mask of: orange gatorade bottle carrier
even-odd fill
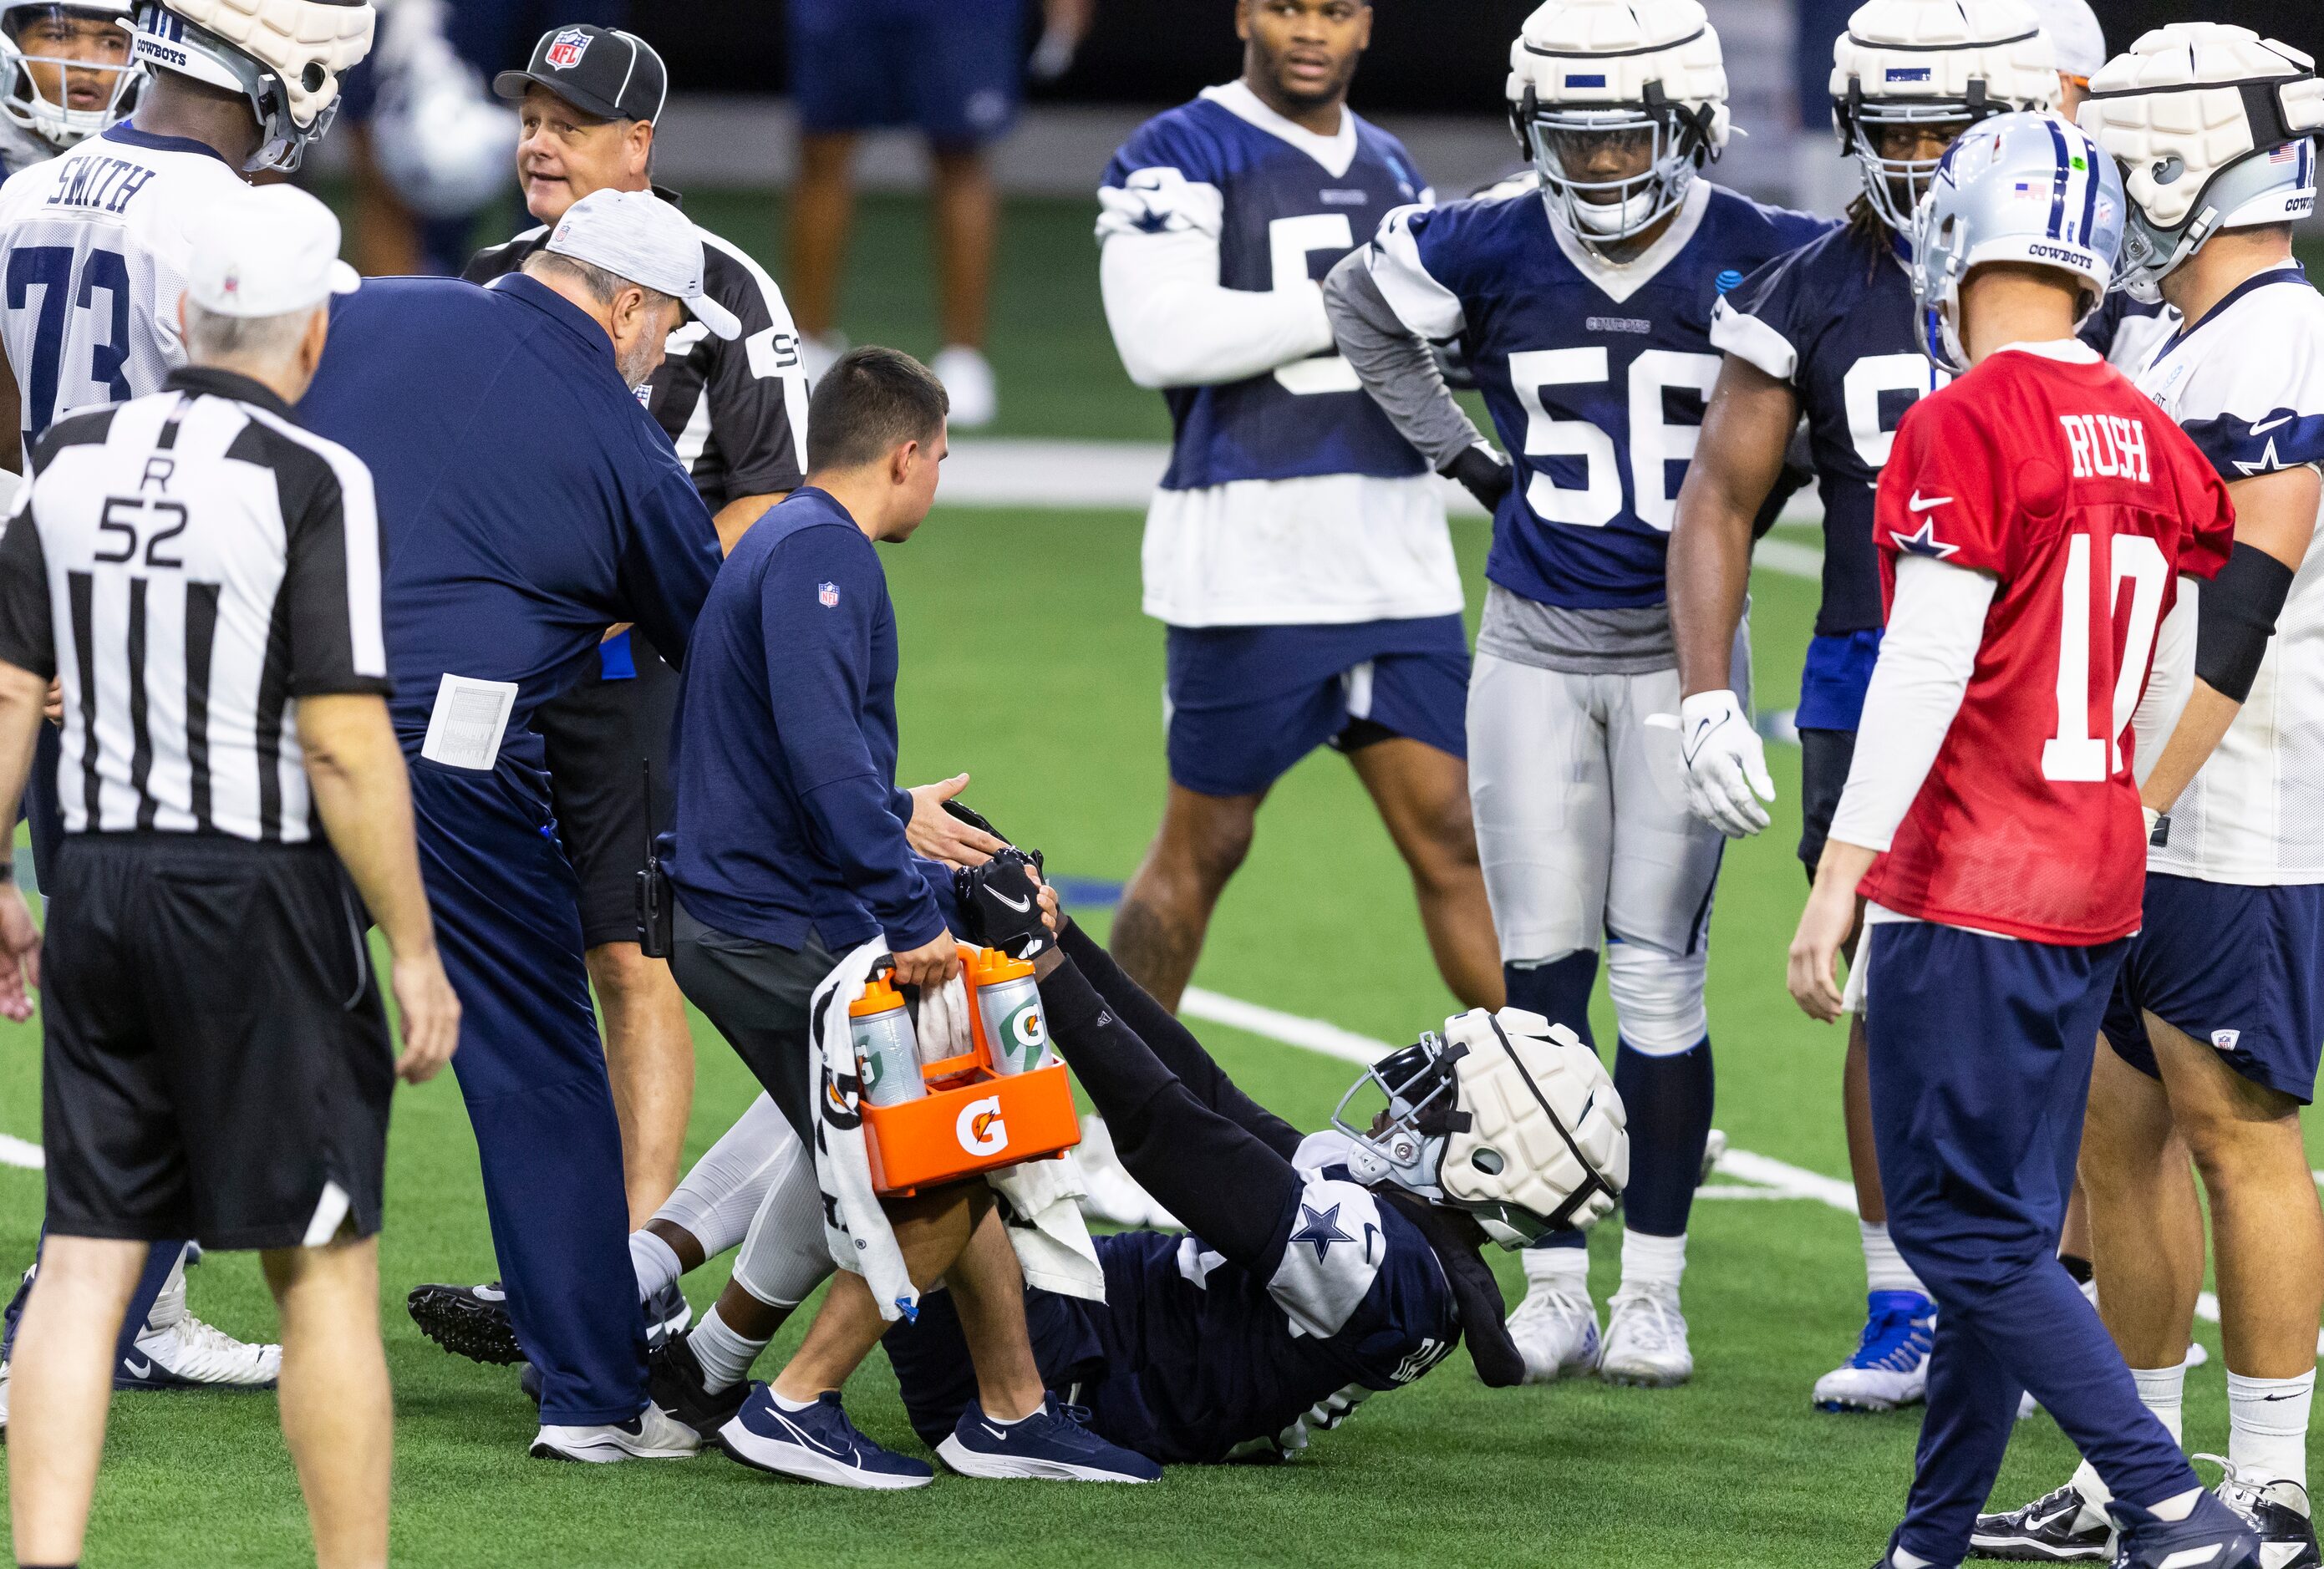
[[[1066,1069],[1048,1048],[1030,963],[964,944],[960,948],[973,1025],[972,1050],[954,1058],[918,1063],[901,996],[886,976],[874,976],[850,1010],[866,1085],[861,1106],[874,1191],[899,1197],[971,1175],[1060,1154],[1080,1141]],[[920,1083],[902,1082],[900,1047],[912,1052]]]

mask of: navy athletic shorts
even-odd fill
[[[2313,1097],[2324,1041],[2324,885],[2259,886],[2215,883],[2165,874],[2149,874],[2142,931],[2135,937],[2105,1020],[2104,1034],[2118,1057],[2145,1074],[2160,1077],[2143,1015],[2151,1013],[2200,1042],[2209,1042],[2241,1077],[2308,1104]]]
[[[1261,794],[1315,748],[1328,744],[1346,753],[1394,736],[1416,739],[1454,757],[1466,758],[1465,719],[1470,664],[1460,617],[1446,617],[1340,626],[1168,629],[1167,709],[1169,778],[1185,789],[1217,797]]]
[[[912,125],[940,146],[974,146],[994,140],[1012,128],[1021,96],[1024,0],[791,0],[788,9],[793,94],[802,131],[834,133]]]

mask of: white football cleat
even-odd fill
[[[1526,1384],[1546,1384],[1569,1376],[1587,1376],[1597,1371],[1602,1342],[1595,1308],[1586,1291],[1578,1293],[1537,1281],[1531,1286],[1524,1301],[1507,1319],[1507,1327],[1524,1361]]]
[[[195,1317],[187,1309],[183,1268],[175,1271],[159,1296],[130,1353],[116,1362],[113,1381],[115,1390],[194,1387],[274,1388],[280,1376],[281,1352],[279,1344],[245,1343]]]
[[[989,361],[979,349],[956,344],[941,350],[929,367],[943,384],[950,400],[948,425],[954,430],[973,431],[990,426],[998,416],[997,381]]]
[[[1868,1317],[1856,1353],[1845,1363],[1816,1381],[1812,1398],[1816,1408],[1830,1412],[1893,1410],[1924,1399],[1935,1316],[1933,1301],[1915,1291],[1878,1291],[1868,1294]]]
[[[695,1431],[650,1403],[637,1418],[627,1423],[587,1426],[541,1425],[530,1450],[531,1457],[595,1463],[616,1463],[634,1459],[670,1460],[689,1458],[699,1451],[701,1442]]]
[[[1599,1362],[1598,1377],[1611,1384],[1655,1388],[1674,1386],[1690,1381],[1693,1366],[1685,1322],[1675,1290],[1624,1288],[1611,1300],[1603,1351]]]

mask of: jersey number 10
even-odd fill
[[[2109,546],[2107,613],[2103,626],[2094,629],[2092,609],[2093,535],[2078,532],[2070,537],[2061,593],[2057,686],[2059,721],[2056,734],[2043,744],[2043,777],[2052,782],[2098,782],[2111,777],[2120,766],[2118,739],[2130,722],[2145,680],[2157,633],[2168,569],[2159,545],[2151,537],[2126,533],[2112,536]],[[2115,610],[2126,581],[2132,588],[2127,620],[2119,627],[2120,660],[2110,704],[2110,726],[2105,737],[2092,736],[2090,681],[2096,634],[2104,636],[2108,651],[2116,646],[2117,626]]]

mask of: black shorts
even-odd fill
[[[744,1061],[806,1145],[812,1148],[815,1133],[807,1075],[813,1040],[811,1004],[814,992],[839,960],[810,931],[801,950],[792,950],[722,931],[694,918],[680,902],[674,913],[673,975],[686,999],[705,1014]]]
[[[1804,729],[1798,732],[1802,748],[1802,806],[1803,827],[1797,851],[1812,883],[1851,767],[1857,736],[1854,730]]]
[[[629,635],[636,677],[606,680],[596,667],[539,711],[537,724],[545,742],[558,836],[577,876],[585,946],[637,941],[636,883],[650,834],[669,830],[674,820],[674,777],[669,749],[679,676],[634,629]],[[652,783],[650,803],[645,781],[650,765]]]
[[[68,835],[51,884],[70,894],[51,903],[43,953],[43,1116],[49,1229],[65,1235],[150,1241],[189,1237],[224,1250],[290,1248],[377,1232],[381,1220],[386,1131],[393,1084],[392,1047],[356,895],[327,847],[259,845],[216,835],[126,834]]]

